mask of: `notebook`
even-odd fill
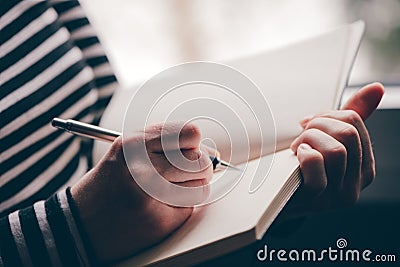
[[[180,266],[197,264],[243,247],[262,238],[274,220],[301,183],[301,176],[297,159],[289,148],[291,142],[301,131],[298,121],[308,115],[338,108],[343,89],[346,85],[364,30],[364,22],[358,21],[313,37],[273,50],[233,60],[226,63],[249,77],[260,89],[267,99],[275,120],[276,136],[276,146],[272,149],[268,143],[271,138],[266,129],[265,146],[262,157],[257,157],[247,163],[243,163],[245,157],[239,153],[232,155],[231,161],[245,167],[245,173],[239,183],[223,198],[209,205],[195,209],[193,214],[186,223],[169,237],[157,245],[116,265],[117,266]],[[122,127],[122,119],[130,97],[134,91],[120,90],[113,98],[102,119],[101,126],[121,131]],[[229,154],[229,148],[218,142],[219,136],[214,133],[212,127],[200,126],[202,136],[216,139],[218,147],[224,156]],[[260,162],[271,162],[268,175],[264,181],[253,176]],[[94,158],[98,160],[107,148],[107,144],[96,143]],[[242,142],[233,136],[232,142]],[[252,130],[250,124],[249,129],[250,135]],[[153,118],[157,122],[157,116]]]

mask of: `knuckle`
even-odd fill
[[[332,160],[341,162],[346,160],[347,156],[347,151],[345,146],[341,144],[339,144],[326,151],[326,157]]]
[[[346,117],[345,121],[353,125],[359,124],[362,120],[360,116],[356,111],[352,110],[346,110],[345,119]]]
[[[354,149],[361,150],[361,140],[358,131],[354,125],[348,124],[348,126],[347,126],[341,130],[339,134],[341,137],[341,141],[350,149]]]
[[[340,133],[342,137],[346,140],[354,141],[358,139],[359,137],[358,131],[357,131],[356,127],[350,124],[347,125],[347,126],[342,129]]]

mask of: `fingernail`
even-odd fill
[[[312,149],[311,146],[305,143],[301,143],[298,148],[298,150],[302,150],[303,151],[307,150]]]
[[[308,123],[313,117],[312,115],[308,116],[305,117],[301,120],[299,122],[302,128],[305,128]]]

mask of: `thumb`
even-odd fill
[[[384,88],[382,84],[376,82],[365,86],[358,91],[343,105],[342,110],[353,110],[357,112],[361,116],[363,120],[367,119],[373,112],[376,109],[380,102],[384,93]]]

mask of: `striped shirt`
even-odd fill
[[[92,145],[91,141],[84,141],[67,133],[53,129],[49,124],[53,117],[70,118],[90,123],[97,124],[117,85],[116,78],[93,29],[77,1],[62,1],[0,0],[0,164],[0,266],[73,266],[88,265],[80,236],[79,224],[75,222],[77,215],[72,216],[68,204],[66,188],[74,183],[87,171]]]

